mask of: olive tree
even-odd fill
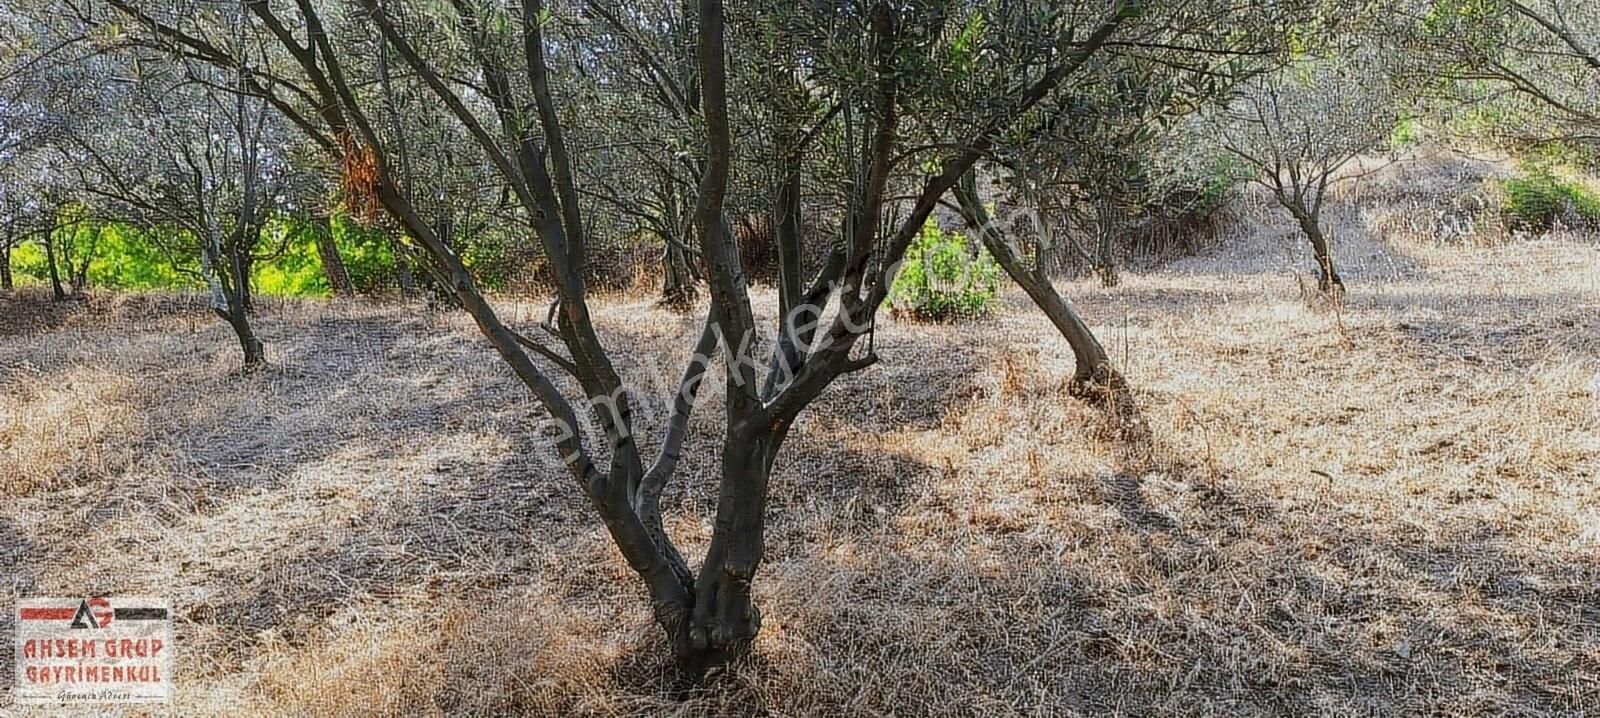
[[[72,139],[83,135],[113,91],[106,88],[107,64],[92,55],[86,26],[71,19],[53,19],[40,7],[21,4],[0,8],[0,210],[5,231],[0,243],[6,262],[3,281],[10,283],[10,248],[29,240],[37,241],[46,258],[47,278],[57,302],[79,294],[86,279],[94,248],[77,244],[77,225],[87,219],[79,206],[83,197],[75,170],[79,159],[73,152]]]
[[[261,238],[264,225],[283,196],[289,168],[282,151],[288,144],[284,126],[262,101],[239,91],[237,76],[207,64],[174,59],[141,60],[142,74],[108,110],[117,121],[75,137],[74,144],[81,158],[83,191],[94,198],[101,213],[153,230],[143,234],[167,253],[175,268],[196,278],[208,289],[211,310],[231,327],[239,343],[245,371],[258,369],[265,365],[265,348],[252,327],[251,267],[268,253]]]
[[[241,93],[269,104],[339,162],[361,166],[370,196],[406,232],[491,345],[550,416],[554,451],[653,600],[654,617],[691,676],[747,651],[762,622],[751,590],[762,559],[770,473],[797,418],[837,379],[878,361],[871,336],[898,264],[937,205],[1035,106],[1052,97],[1112,41],[1126,33],[1175,41],[1199,28],[1254,27],[1276,14],[1219,0],[1055,3],[942,2],[930,6],[751,3],[725,8],[721,0],[700,0],[680,16],[692,29],[695,89],[684,98],[694,112],[695,142],[684,150],[696,176],[687,242],[703,264],[707,291],[704,318],[651,454],[639,438],[651,432],[593,319],[585,271],[596,239],[588,216],[596,150],[569,132],[580,99],[571,79],[593,69],[589,25],[580,6],[453,0],[442,14],[437,5],[371,0],[340,4],[251,0],[249,32],[271,55],[247,57],[216,24],[184,2],[107,0],[153,44],[238,74]],[[505,219],[539,243],[556,276],[554,304],[544,333],[531,336],[505,323],[464,261],[423,214],[403,183],[395,135],[384,133],[370,45],[375,34],[392,50],[399,81],[426,93],[472,141],[516,208]],[[740,161],[735,138],[746,138],[747,109],[773,100],[748,78],[764,71],[801,77],[792,91],[833,102],[799,101],[777,148],[806,172],[808,155],[836,146],[845,155],[826,164],[859,169],[837,214],[848,218],[818,269],[803,277],[799,263],[784,263],[787,300],[773,342],[762,345],[737,241],[729,230],[729,199],[753,169]],[[720,358],[725,389],[716,516],[703,559],[695,570],[665,529],[659,501],[675,475],[699,387]],[[924,90],[946,77],[959,29],[973,24],[992,26],[973,72],[944,87],[942,104]],[[745,41],[771,37],[781,32],[794,42],[794,60],[776,67],[749,62]],[[613,91],[639,97],[662,90],[655,82],[633,87],[618,80]],[[800,231],[776,232],[779,256],[796,251]],[[602,441],[584,435],[581,414],[600,426]],[[639,32],[669,32],[667,23],[645,22]],[[816,141],[849,128],[850,142]]]
[[[1252,169],[1256,179],[1295,220],[1313,250],[1320,291],[1327,293],[1343,292],[1345,286],[1337,271],[1331,244],[1321,220],[1329,189],[1353,160],[1382,146],[1397,125],[1400,99],[1376,54],[1357,50],[1339,57],[1308,58],[1243,82],[1235,99],[1222,108],[1205,114],[1194,126],[1197,147],[1204,149],[1207,137],[1220,145],[1221,150]]]

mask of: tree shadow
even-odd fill
[[[1600,336],[1600,296],[1571,292],[1535,297],[1476,292],[1449,294],[1431,292],[1404,296],[1382,295],[1364,298],[1358,306],[1392,313],[1403,317],[1388,332],[1428,353],[1435,360],[1453,360],[1493,367],[1525,368],[1543,359],[1558,355],[1593,357],[1598,345],[1595,338]]]
[[[984,352],[952,351],[936,336],[919,349],[913,332],[881,336],[890,386],[876,397],[879,378],[851,377],[832,389],[796,429],[771,484],[767,556],[756,585],[767,620],[757,655],[695,693],[678,692],[641,590],[569,478],[539,458],[544,448],[525,389],[500,369],[482,343],[433,325],[399,326],[382,317],[318,320],[302,343],[285,345],[279,370],[258,381],[278,408],[266,427],[295,443],[321,441],[320,447],[279,454],[272,443],[241,442],[241,455],[277,471],[268,481],[234,468],[195,481],[212,495],[177,514],[156,513],[166,531],[202,525],[261,494],[287,502],[265,535],[240,535],[249,555],[224,568],[176,569],[172,585],[208,592],[180,603],[179,638],[187,654],[213,662],[190,675],[233,674],[264,648],[308,654],[397,605],[434,610],[482,600],[481,614],[599,614],[597,635],[562,636],[564,623],[490,623],[452,632],[425,614],[412,626],[425,663],[446,675],[433,704],[450,714],[674,712],[681,715],[824,714],[1209,714],[1214,715],[1579,713],[1592,702],[1600,671],[1600,564],[1525,551],[1491,525],[1426,535],[1394,520],[1372,525],[1292,506],[1161,446],[1160,436],[1107,471],[1078,466],[1041,479],[1044,488],[1068,497],[1017,522],[960,521],[947,510],[956,499],[1001,512],[1018,486],[893,448],[882,435],[901,428],[912,442],[963,409],[992,367]],[[720,408],[713,394],[697,413],[679,475],[667,492],[669,527],[691,558],[703,550],[715,510]],[[545,661],[516,664],[454,644],[479,631],[506,631],[509,644],[543,646]],[[301,474],[345,450],[393,481],[348,474],[349,485],[305,480]],[[24,576],[46,558],[24,543],[14,551],[0,544],[0,569]],[[176,425],[228,416],[231,404],[171,416]],[[438,435],[464,444],[455,451],[411,451],[409,444]],[[127,493],[96,511],[160,503],[149,493]],[[537,584],[541,606],[519,606],[517,590]],[[254,431],[261,425],[222,424],[219,432]]]

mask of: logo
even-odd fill
[[[172,638],[169,606],[157,599],[87,597],[22,599],[17,606],[16,687],[13,697],[18,704],[81,703],[149,703],[167,701],[171,694]]]

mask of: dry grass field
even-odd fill
[[[934,326],[887,322],[876,338],[884,362],[833,387],[797,426],[775,474],[758,598],[766,618],[756,657],[688,696],[674,693],[642,589],[540,442],[540,410],[463,316],[388,305],[268,300],[258,323],[273,368],[242,378],[230,332],[189,298],[98,294],[82,305],[53,309],[36,293],[0,298],[0,573],[9,596],[116,594],[166,595],[177,609],[178,671],[174,704],[152,715],[223,716],[634,715],[1082,715],[1327,716],[1600,714],[1600,242],[1570,235],[1448,246],[1397,230],[1408,205],[1366,202],[1349,190],[1334,232],[1350,293],[1342,309],[1305,297],[1292,270],[1310,265],[1286,222],[1249,212],[1220,247],[1102,288],[1088,282],[1063,284],[1134,384],[1150,438],[1131,443],[1101,413],[1066,396],[1072,353],[1018,292],[992,321]],[[682,364],[696,320],[655,309],[646,296],[605,300],[598,319],[632,377],[672,376]],[[711,383],[665,511],[681,546],[696,556],[709,540],[720,388]],[[505,303],[524,326],[542,315],[543,302]]]

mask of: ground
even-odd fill
[[[264,300],[258,322],[273,368],[243,377],[228,330],[190,298],[105,294],[59,309],[34,292],[0,299],[0,574],[10,595],[165,595],[178,612],[177,714],[321,716],[506,715],[1575,715],[1600,713],[1600,247],[1586,236],[1518,237],[1481,245],[1440,242],[1398,230],[1406,212],[1371,210],[1352,192],[1334,230],[1349,294],[1341,309],[1306,294],[1308,261],[1288,226],[1263,208],[1207,253],[1127,276],[1118,289],[1062,281],[1133,384],[1150,438],[1133,441],[1101,412],[1066,396],[1072,353],[1020,294],[1006,294],[993,320],[937,326],[888,321],[875,340],[884,362],[833,387],[797,426],[776,470],[757,596],[766,619],[754,659],[689,695],[674,692],[642,590],[544,444],[542,413],[462,315],[403,306],[307,300]],[[648,390],[680,371],[696,320],[654,308],[647,296],[600,301],[598,319],[633,381]],[[694,559],[710,537],[719,391],[711,387],[666,505],[670,529]],[[506,316],[522,327],[542,317],[542,301],[503,299]],[[662,411],[644,411],[652,446]]]

